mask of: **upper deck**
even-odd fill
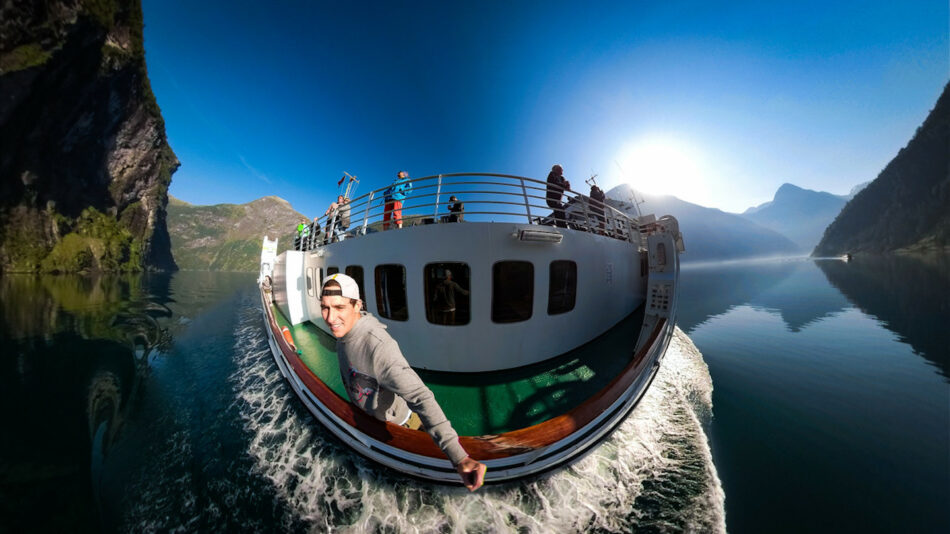
[[[630,242],[640,248],[646,245],[640,230],[642,223],[653,222],[653,217],[632,217],[613,207],[570,189],[563,190],[538,179],[496,173],[448,173],[407,180],[412,187],[402,205],[403,229],[411,226],[463,222],[508,222],[542,227],[555,225],[552,208],[546,203],[549,191],[562,192],[567,228],[599,234]],[[308,235],[295,242],[294,250],[308,251],[340,240],[351,239],[384,230],[396,230],[395,224],[386,225],[386,186],[349,200],[350,218],[349,225],[343,227],[335,213],[317,218],[309,227]],[[528,231],[521,239],[541,241],[560,238],[549,233]],[[461,214],[451,212],[450,207],[457,202],[449,200],[454,196],[465,207]],[[637,210],[636,203],[631,203],[632,209]]]

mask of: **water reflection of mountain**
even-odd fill
[[[777,312],[791,331],[796,332],[806,325],[821,318],[843,310],[849,305],[847,299],[825,280],[811,260],[789,260],[710,265],[684,268],[681,274],[681,291],[677,314],[677,321],[680,327],[688,332],[709,318],[719,315],[736,306],[749,305]]]
[[[827,261],[817,262],[827,279],[864,312],[877,318],[927,360],[935,365],[945,377],[950,378],[950,330],[946,321],[950,314],[950,255],[930,256],[903,256],[857,257],[853,262]]]

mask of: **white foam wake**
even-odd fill
[[[621,532],[636,530],[725,532],[724,496],[701,423],[712,414],[712,382],[703,357],[685,334],[677,329],[660,371],[634,412],[607,441],[579,462],[538,480],[487,487],[472,494],[463,489],[428,484],[403,477],[345,450],[307,413],[278,372],[259,326],[251,341],[246,330],[239,335],[237,371],[233,379],[243,425],[251,437],[247,447],[259,475],[269,481],[286,508],[285,523],[303,522],[315,530],[366,531],[384,529],[399,532],[490,532],[516,530],[523,532],[574,532],[594,530]]]

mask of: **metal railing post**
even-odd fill
[[[437,189],[435,201],[434,216],[433,215],[434,222],[438,222],[438,217],[440,197],[441,188],[442,180],[442,173],[438,177]]]
[[[364,212],[364,221],[362,225],[361,232],[362,235],[365,235],[368,222],[368,214],[374,197],[375,191],[371,191],[369,195],[366,208]]]
[[[523,178],[519,178],[523,194],[528,222],[530,224],[532,223],[532,219],[528,197],[525,184]]]

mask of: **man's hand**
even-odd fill
[[[465,487],[471,491],[475,491],[483,485],[485,475],[487,468],[485,465],[475,460],[467,455],[456,467]]]

